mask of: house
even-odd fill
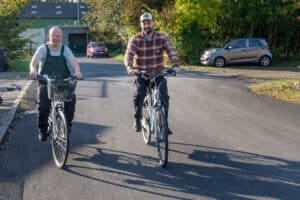
[[[56,2],[48,1],[43,1],[39,2],[35,2],[31,3],[24,7],[19,16],[19,20],[22,22],[29,23],[31,27],[21,34],[24,38],[31,38],[32,43],[28,44],[27,48],[31,50],[37,49],[36,48],[47,41],[47,34],[49,29],[53,26],[58,26],[62,29],[63,33],[63,38],[62,43],[67,46],[76,54],[84,54],[85,50],[88,40],[88,27],[82,24],[81,17],[85,15],[88,9],[86,4],[77,2],[55,1]]]

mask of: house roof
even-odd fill
[[[80,17],[81,17],[86,14],[86,13],[88,9],[87,5],[83,3],[63,2],[38,2],[34,3],[31,3],[28,5],[24,7],[19,16],[19,18],[25,18],[56,19],[58,18],[63,19],[78,19],[78,13]]]

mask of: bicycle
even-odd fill
[[[136,74],[139,76],[143,76],[149,79],[149,83],[147,87],[146,96],[143,103],[142,116],[141,120],[143,140],[144,140],[145,144],[149,144],[151,140],[151,135],[154,135],[156,145],[158,154],[158,160],[159,166],[165,168],[168,162],[168,127],[166,117],[166,113],[164,105],[162,103],[162,97],[160,92],[158,88],[159,84],[157,82],[157,77],[163,77],[169,75],[177,76],[175,70],[168,70],[162,73],[151,77],[145,72],[140,72]]]
[[[46,75],[38,75],[37,79],[41,81],[45,81],[47,83],[48,95],[49,100],[51,100],[51,107],[49,116],[48,121],[48,129],[47,133],[50,137],[50,141],[51,145],[53,158],[55,163],[58,168],[63,168],[67,160],[69,151],[69,128],[67,125],[66,117],[64,111],[64,101],[71,101],[74,94],[77,81],[76,77],[70,76],[69,78],[61,79],[50,78]]]

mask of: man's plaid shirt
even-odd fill
[[[172,64],[179,64],[179,60],[175,50],[172,45],[168,37],[163,34],[158,32],[154,32],[152,36],[152,40],[147,42],[143,33],[139,33],[131,38],[127,46],[124,61],[127,71],[130,67],[134,69],[145,70],[149,73],[158,74],[163,70],[164,66],[164,51],[166,52]]]

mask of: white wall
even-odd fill
[[[28,29],[24,32],[20,34],[21,37],[26,38],[30,38],[32,41],[33,42],[31,48],[35,50],[37,47],[46,42],[46,36],[45,29],[43,28],[36,28],[32,29]],[[30,49],[30,44],[29,44],[24,48],[29,49]]]

